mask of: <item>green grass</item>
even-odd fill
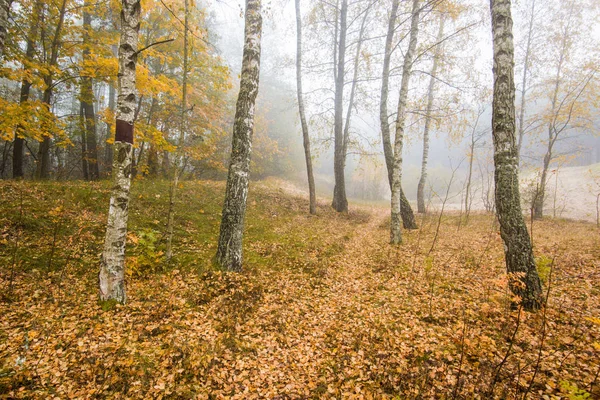
[[[64,268],[74,268],[84,273],[96,269],[102,249],[110,192],[110,182],[105,182],[1,182],[0,190],[3,200],[0,204],[0,262],[8,269],[18,271],[59,271]],[[224,182],[198,181],[181,182],[176,199],[172,262],[167,266],[164,257],[169,196],[169,181],[138,180],[132,183],[126,255],[129,272],[139,277],[175,269],[193,270],[199,273],[215,269],[212,261],[216,250],[224,191]],[[327,223],[323,218],[307,216],[305,199],[291,197],[285,194],[273,184],[256,183],[251,185],[248,201],[244,240],[245,266],[248,270],[289,267],[310,270],[315,267],[307,257],[309,253],[318,258],[331,257],[343,250],[344,232],[338,232],[341,240],[325,245],[319,232],[328,231]],[[355,223],[362,223],[365,216],[357,215],[341,216]],[[310,224],[293,224],[295,218],[312,218]],[[320,214],[334,215],[328,206],[322,205],[319,209]]]

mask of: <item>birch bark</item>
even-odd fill
[[[119,50],[119,61],[118,90],[116,116],[116,130],[114,146],[113,168],[113,185],[110,202],[107,226],[99,276],[99,291],[101,300],[115,300],[121,303],[126,303],[126,296],[124,275],[125,259],[125,250],[130,192],[135,109],[137,95],[136,86],[136,68],[141,9],[140,0],[122,0],[121,23],[121,36]]]
[[[520,297],[524,308],[528,310],[537,310],[541,303],[541,284],[534,260],[531,242],[521,210],[518,175],[518,155],[515,140],[515,95],[514,72],[514,50],[512,30],[511,0],[490,0],[492,26],[494,62],[493,67],[494,82],[492,114],[492,131],[494,146],[495,184],[495,198],[501,236],[504,242],[505,259],[509,278],[509,284],[512,292]]]
[[[413,0],[411,14],[411,21],[409,45],[404,58],[400,91],[395,131],[394,154],[392,174],[391,216],[390,237],[391,244],[400,244],[402,240],[401,225],[401,185],[402,163],[402,157],[406,111],[406,105],[413,60],[416,47],[419,29],[420,5],[418,0]]]
[[[388,110],[387,106],[389,93],[389,79],[390,61],[392,50],[393,39],[399,4],[399,0],[393,0],[386,39],[382,77],[382,84],[380,106],[380,121],[383,147],[389,186],[391,191],[392,185],[392,175],[394,154],[391,142],[391,136],[388,118]],[[413,211],[401,188],[400,196],[401,200],[401,213],[404,229],[416,229],[417,227]]]
[[[261,0],[246,0],[245,27],[245,40],[240,81],[240,91],[237,99],[235,120],[233,129],[232,150],[230,162],[216,258],[217,264],[223,268],[232,271],[241,271],[243,259],[242,242],[248,188],[250,161],[254,123],[254,114],[255,102],[259,87],[259,79],[262,27]]]

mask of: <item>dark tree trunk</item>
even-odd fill
[[[514,72],[514,52],[512,31],[511,0],[490,0],[491,10],[494,56],[494,65],[493,70],[494,80],[492,128],[494,147],[495,182],[495,196],[498,219],[500,223],[500,233],[504,243],[505,257],[511,290],[520,297],[524,308],[531,311],[540,308],[542,295],[540,281],[534,260],[532,246],[522,213],[520,201],[518,170],[518,156],[515,137],[515,95]]]
[[[82,157],[83,167],[88,170],[86,179],[93,180],[99,179],[99,173],[96,122],[94,108],[94,103],[93,82],[91,77],[81,77],[80,97],[83,119],[82,124],[85,134],[85,151]],[[91,29],[91,13],[83,12],[83,30],[84,28],[83,39],[84,49],[82,53],[83,63],[90,58],[89,44],[90,40],[88,30]],[[90,5],[87,1],[84,4],[84,8]]]
[[[296,64],[297,94],[300,118],[303,136],[303,143],[305,155],[305,159],[307,168],[307,175],[309,190],[309,214],[316,215],[316,195],[310,144],[310,138],[305,114],[302,87],[302,26],[300,8],[300,0],[295,0],[296,19],[297,29],[297,41]]]
[[[399,0],[393,0],[386,40],[382,78],[382,83],[380,107],[380,121],[383,147],[389,186],[391,191],[392,183],[393,151],[391,143],[391,135],[389,126],[387,105],[389,92],[389,77],[390,61],[392,50],[393,39],[399,4]],[[401,215],[404,229],[417,229],[416,222],[412,208],[401,187],[400,199],[401,197]]]
[[[236,112],[233,130],[232,150],[230,162],[217,251],[216,261],[221,267],[231,271],[241,271],[243,261],[242,244],[249,175],[251,150],[254,124],[254,114],[255,102],[259,86],[259,79],[262,25],[261,8],[261,0],[246,0],[245,29],[245,40],[240,81],[240,90],[236,106]]]
[[[339,30],[339,36],[337,46],[337,64],[334,65],[335,77],[334,128],[334,174],[335,182],[332,206],[338,212],[348,212],[348,203],[346,195],[344,166],[345,162],[344,147],[343,116],[343,98],[346,43],[347,23],[347,0],[342,0],[340,13]]]
[[[118,98],[116,114],[116,130],[114,146],[113,173],[113,180],[104,245],[100,266],[99,279],[99,291],[100,299],[104,301],[113,300],[122,303],[126,303],[125,272],[125,251],[130,194],[133,140],[134,136],[135,106],[137,93],[136,88],[136,68],[141,9],[140,0],[122,0],[121,23],[121,34],[119,50]]]
[[[44,81],[45,87],[43,97],[43,102],[49,113],[51,109],[51,103],[53,91],[53,74],[51,69],[58,66],[58,58],[60,47],[60,41],[62,34],[62,29],[65,17],[67,0],[63,0],[61,6],[59,13],[59,18],[54,35],[51,46],[49,65],[50,68],[44,77]],[[50,152],[51,136],[47,134],[40,145],[38,153],[38,163],[36,171],[36,177],[39,179],[48,179],[50,175]]]
[[[19,179],[24,177],[23,163],[24,161],[25,135],[23,126],[18,125],[16,131],[13,147],[12,169],[13,179]],[[35,43],[37,39],[39,26],[39,16],[41,11],[42,3],[41,1],[37,1],[34,6],[33,19],[30,26],[27,40],[27,44],[25,58],[30,61],[33,58],[35,50]],[[22,80],[20,91],[20,105],[22,106],[28,101],[32,84],[27,78]]]

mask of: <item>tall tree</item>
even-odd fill
[[[411,19],[408,50],[405,55],[403,63],[401,83],[395,129],[394,153],[392,173],[391,216],[390,237],[391,244],[398,244],[402,242],[401,225],[401,192],[402,156],[406,115],[406,106],[408,95],[409,84],[412,71],[412,66],[418,38],[420,13],[420,4],[419,0],[413,0],[412,4]]]
[[[575,128],[586,128],[591,131],[589,124],[590,118],[586,115],[592,102],[585,103],[583,94],[588,90],[589,84],[597,72],[597,64],[587,68],[582,60],[577,58],[575,52],[579,46],[579,42],[584,43],[582,35],[585,31],[583,16],[587,11],[584,5],[577,0],[560,1],[561,8],[555,16],[553,36],[557,39],[552,43],[558,46],[550,49],[548,63],[554,67],[553,76],[549,82],[550,89],[549,94],[550,109],[542,117],[546,124],[547,134],[545,143],[546,147],[543,158],[541,174],[534,200],[534,218],[543,218],[547,182],[550,165],[557,157],[557,151],[555,147],[559,140],[565,139],[569,131]]]
[[[309,213],[315,215],[316,213],[316,199],[315,186],[312,162],[310,139],[305,113],[302,86],[302,25],[300,7],[300,0],[295,0],[295,5],[297,32],[296,71],[297,91],[297,95],[300,119],[303,136],[303,143],[307,170],[307,174],[309,190]]]
[[[335,93],[334,106],[334,174],[335,182],[332,206],[338,212],[348,212],[348,203],[346,195],[344,163],[345,165],[343,118],[343,95],[345,83],[345,59],[346,47],[347,25],[348,1],[342,0],[339,15],[339,31],[338,28],[338,20],[335,21],[337,34],[336,37],[336,58],[334,62]]]
[[[233,271],[241,271],[243,258],[242,247],[243,231],[248,190],[250,161],[254,123],[254,108],[259,86],[260,61],[262,28],[261,0],[246,0],[245,27],[245,40],[240,81],[240,89],[237,101],[233,133],[231,155],[217,251],[216,262],[223,268]]]
[[[443,38],[445,19],[445,15],[441,13],[436,43],[438,43],[435,50],[433,58],[433,62],[430,74],[430,80],[428,88],[424,131],[423,132],[423,150],[421,170],[421,175],[418,183],[417,192],[417,211],[420,213],[425,213],[425,201],[424,190],[427,178],[427,170],[429,150],[429,136],[431,127],[434,98],[437,80],[437,71],[442,52],[441,42]]]
[[[174,207],[180,171],[180,160],[183,155],[183,148],[185,140],[186,124],[187,94],[188,72],[188,38],[189,32],[188,28],[189,18],[189,0],[184,0],[184,15],[183,64],[182,91],[180,115],[180,129],[177,147],[177,153],[173,169],[173,176],[170,188],[169,201],[169,209],[168,213],[167,230],[166,260],[170,262],[172,255],[172,244],[174,220]]]
[[[383,147],[389,186],[392,190],[392,176],[394,155],[394,151],[391,142],[391,136],[388,112],[389,80],[390,72],[390,63],[393,47],[393,41],[399,4],[399,0],[393,0],[388,25],[385,47],[383,65],[381,94],[380,101],[380,121]],[[400,210],[404,229],[416,229],[417,227],[413,211],[401,187],[400,192],[401,203]]]
[[[43,2],[38,0],[34,3],[33,12],[27,37],[26,51],[25,56],[23,69],[29,68],[28,64],[32,62],[35,51],[35,45],[37,40],[39,29],[39,20]],[[14,179],[24,178],[24,172],[23,168],[25,140],[24,135],[24,129],[23,125],[19,124],[16,130],[13,145],[12,171]],[[23,107],[28,102],[32,85],[31,78],[25,73],[21,83],[19,103]]]
[[[532,246],[522,213],[520,200],[518,170],[518,157],[515,136],[515,95],[514,72],[514,53],[512,29],[511,0],[490,0],[494,58],[493,69],[494,80],[492,114],[492,129],[494,148],[495,182],[495,198],[498,219],[500,223],[500,233],[504,243],[505,257],[511,291],[521,298],[523,307],[527,310],[535,310],[540,307],[542,294],[540,281],[534,260]]]
[[[97,135],[96,120],[94,108],[94,100],[93,81],[91,76],[82,76],[80,86],[80,101],[82,120],[82,166],[85,180],[95,180],[99,179],[99,169],[97,143]],[[85,1],[83,15],[83,42],[82,59],[84,66],[89,60],[91,56],[90,41],[90,34],[92,17],[88,9],[92,5],[87,1]]]
[[[59,53],[61,49],[61,41],[63,34],[63,30],[67,9],[67,0],[62,0],[58,16],[58,21],[54,33],[51,44],[47,66],[43,75],[44,86],[43,97],[42,101],[48,112],[50,112],[54,86],[54,79],[55,71],[58,67]],[[36,171],[36,178],[41,179],[48,179],[50,175],[50,155],[51,133],[47,131],[39,147]]]
[[[119,64],[117,109],[116,114],[116,130],[114,146],[113,173],[113,183],[108,215],[108,219],[104,245],[101,261],[99,277],[100,300],[115,300],[121,303],[126,303],[126,291],[124,277],[125,251],[131,178],[132,158],[136,101],[137,94],[136,87],[136,67],[138,52],[138,37],[141,9],[140,0],[122,0],[121,21],[121,35],[118,58]]]

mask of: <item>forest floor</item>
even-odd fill
[[[349,214],[335,214],[323,199],[315,216],[307,215],[306,199],[288,191],[282,181],[252,183],[245,233],[245,271],[240,274],[219,272],[213,265],[224,183],[183,182],[177,204],[173,262],[164,265],[164,227],[169,196],[167,182],[137,181],[133,186],[129,223],[127,304],[123,306],[97,302],[97,273],[109,194],[109,183],[60,183],[0,182],[0,398],[58,398],[341,399],[600,398],[600,230],[594,224],[551,219],[533,223],[533,234],[538,266],[548,298],[546,308],[535,314],[511,310],[500,237],[493,215],[475,214],[467,220],[458,214],[418,216],[419,230],[404,231],[404,245],[390,247],[388,210],[382,206],[352,204]]]

